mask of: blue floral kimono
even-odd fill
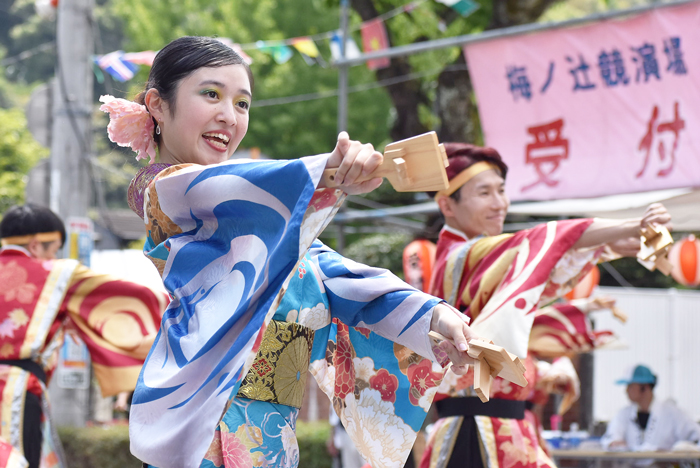
[[[134,397],[130,425],[132,453],[156,467],[298,467],[298,447],[294,433],[308,370],[316,378],[321,389],[329,396],[351,438],[373,468],[403,466],[442,377],[445,357],[434,350],[427,334],[437,299],[412,288],[387,271],[358,264],[342,257],[315,239],[345,198],[339,190],[315,190],[326,162],[326,155],[293,161],[233,161],[211,166],[185,165],[143,169],[131,185],[143,191],[143,216],[149,236],[144,250],[158,268],[173,300],[164,314],[161,329],[141,373]]]

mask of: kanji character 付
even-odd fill
[[[640,171],[636,174],[636,179],[643,176],[649,163],[655,135],[666,132],[672,133],[674,138],[667,164],[666,161],[667,152],[666,147],[663,141],[659,140],[657,148],[660,162],[666,163],[666,167],[661,168],[657,172],[657,177],[664,177],[670,174],[673,170],[675,166],[675,156],[679,141],[680,131],[685,128],[685,121],[680,117],[679,108],[679,104],[676,100],[674,104],[674,117],[673,121],[656,124],[659,116],[659,110],[658,106],[654,106],[651,117],[647,125],[647,132],[642,138],[637,150],[644,152],[644,164]]]

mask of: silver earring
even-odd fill
[[[160,135],[161,134],[161,130],[159,124],[157,124],[155,131],[156,135]]]

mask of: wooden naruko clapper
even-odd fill
[[[467,354],[475,360],[474,367],[474,391],[483,403],[489,401],[492,378],[497,376],[523,387],[528,383],[524,375],[526,368],[518,357],[506,351],[503,347],[481,340],[474,339],[469,341]],[[436,332],[430,331],[429,336],[435,344],[448,339]]]
[[[397,192],[422,191],[439,191],[447,188],[449,183],[445,169],[448,165],[447,156],[443,145],[439,143],[435,132],[429,132],[424,134],[389,144],[385,147],[383,163],[368,176],[359,176],[356,182],[361,182],[379,177],[386,178]],[[325,169],[322,177],[326,187],[338,187],[334,179],[337,168]]]

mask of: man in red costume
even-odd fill
[[[65,228],[59,217],[47,208],[33,205],[10,207],[0,223],[0,338],[0,391],[2,396],[0,410],[0,466],[25,466],[18,455],[23,455],[30,468],[66,466],[61,456],[60,443],[51,429],[46,394],[49,379],[55,369],[57,353],[63,343],[66,329],[70,328],[80,336],[87,345],[103,395],[108,396],[134,389],[143,362],[157,332],[162,312],[168,303],[167,295],[137,284],[96,273],[70,259],[56,260],[56,254],[66,240]]]
[[[482,404],[473,393],[473,372],[460,376],[447,373],[435,399],[439,418],[432,431],[420,468],[452,468],[466,466],[473,468],[536,468],[554,465],[538,442],[537,428],[525,418],[525,403],[535,391],[538,373],[534,362],[528,354],[530,334],[538,309],[563,296],[594,266],[607,244],[620,254],[620,246],[628,246],[631,238],[639,238],[639,228],[651,223],[666,224],[671,219],[662,205],[651,205],[643,218],[624,220],[583,219],[552,222],[512,234],[501,234],[509,202],[504,190],[507,167],[496,150],[462,143],[447,143],[449,189],[433,194],[445,219],[445,225],[439,237],[430,293],[444,299],[470,317],[472,329],[480,336],[520,356],[526,366],[527,387],[522,388],[498,378],[493,382],[490,402]],[[634,254],[638,241],[626,250],[625,254]]]

